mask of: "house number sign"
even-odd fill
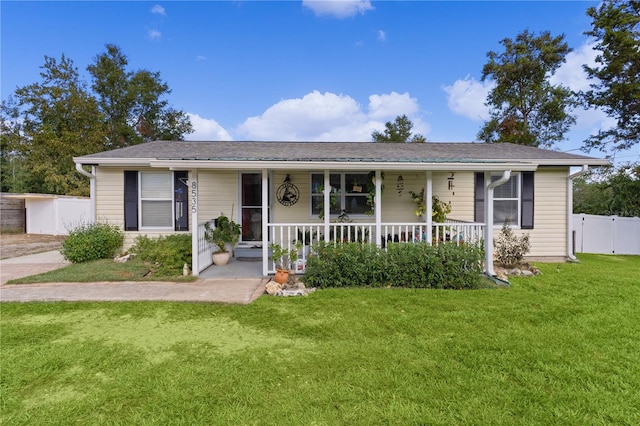
[[[295,204],[299,199],[299,189],[293,184],[289,181],[285,181],[285,182],[277,188],[276,195],[277,199],[282,205],[287,206],[291,206]]]
[[[191,185],[191,209],[192,213],[196,213],[197,211],[197,182],[192,180]]]

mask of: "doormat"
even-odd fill
[[[262,261],[262,258],[260,257],[237,257],[236,260],[239,261],[254,262],[258,262]]]

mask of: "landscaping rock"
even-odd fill
[[[502,280],[508,281],[508,276],[526,276],[528,277],[541,274],[540,270],[536,267],[528,264],[529,263],[523,263],[523,264],[513,267],[506,268],[500,265],[495,265],[496,277]]]
[[[307,288],[302,281],[298,280],[292,282],[288,282],[284,284],[280,284],[273,280],[270,280],[265,287],[265,292],[270,295],[280,296],[284,297],[297,296],[305,296],[315,291],[315,288]]]
[[[271,280],[266,284],[265,289],[266,293],[270,295],[274,295],[278,293],[282,288],[282,285],[273,280]]]
[[[130,254],[132,253],[121,256],[117,256],[114,258],[114,262],[119,263],[125,263],[129,261],[130,259],[134,257],[134,254]]]

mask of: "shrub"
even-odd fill
[[[530,247],[529,234],[524,234],[519,237],[512,232],[509,219],[506,219],[503,225],[501,232],[497,237],[495,241],[495,260],[502,265],[506,267],[516,266],[521,263],[524,257],[529,251]]]
[[[463,244],[447,243],[432,247],[426,243],[389,243],[385,249],[372,245],[355,243],[329,244],[322,242],[314,246],[314,255],[309,257],[304,279],[307,284],[319,287],[341,287],[348,286],[434,288],[477,288],[480,284],[482,251],[479,247]]]
[[[192,242],[190,234],[175,234],[151,238],[145,235],[138,236],[129,251],[137,255],[141,259],[157,266],[156,275],[163,276],[171,276],[182,275],[183,266],[186,262],[190,268],[192,260]]]
[[[104,223],[86,223],[78,226],[70,231],[68,237],[63,241],[62,245],[61,254],[68,260],[73,263],[79,263],[99,259],[113,257],[118,249],[122,246],[124,239],[124,234],[117,226]]]

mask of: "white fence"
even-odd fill
[[[574,232],[576,252],[608,254],[621,254],[640,255],[640,218],[636,217],[632,218],[613,216],[602,216],[583,214],[574,214],[573,219],[572,228]]]
[[[70,229],[82,224],[93,221],[91,214],[91,202],[89,198],[61,197],[54,198],[28,198],[25,200],[26,214],[26,233],[31,234],[40,234],[67,235]]]

